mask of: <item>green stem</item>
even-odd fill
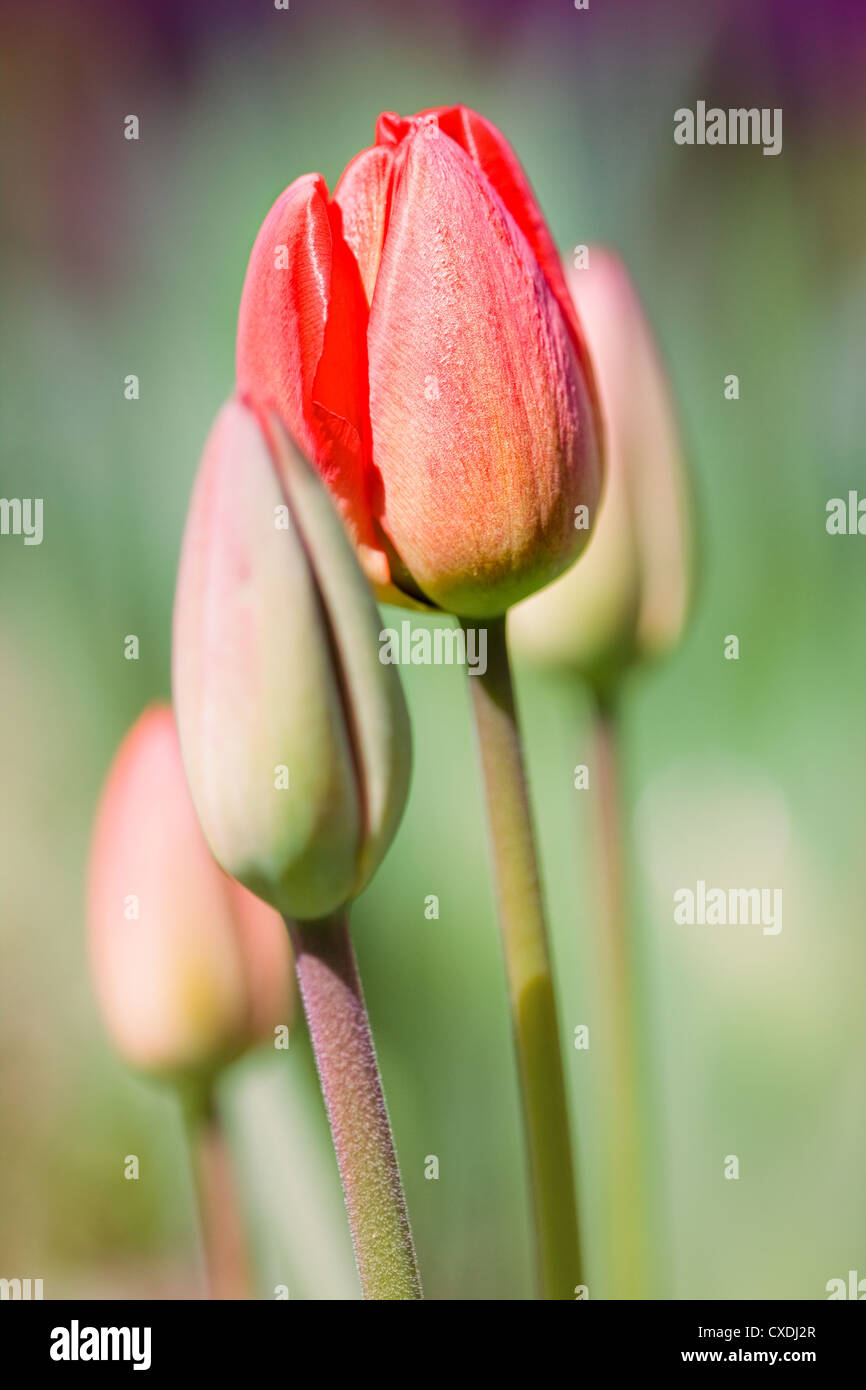
[[[595,788],[596,820],[596,857],[599,868],[601,907],[599,931],[602,1000],[604,1012],[603,1034],[607,1063],[604,1105],[607,1113],[604,1167],[608,1194],[606,1227],[609,1233],[611,1297],[623,1299],[647,1298],[648,1240],[646,1194],[647,1155],[642,1144],[639,1073],[635,1013],[633,944],[630,939],[624,829],[620,790],[618,705],[613,698],[596,698],[594,713],[594,753],[592,773]]]
[[[357,1266],[365,1299],[388,1300],[421,1299],[422,1294],[408,1216],[368,1019],[345,913],[321,921],[287,924],[292,938],[301,991],[326,1105],[347,1206]]]
[[[506,641],[504,618],[487,623],[487,671],[470,679],[488,808],[503,948],[527,1142],[541,1297],[551,1300],[574,1299],[576,1287],[584,1282],[580,1254],[569,1124],[550,955]]]
[[[228,1146],[216,1106],[212,1082],[205,1082],[181,1096],[191,1154],[202,1237],[205,1249],[211,1297],[216,1300],[248,1300],[251,1296],[251,1281],[244,1228]]]

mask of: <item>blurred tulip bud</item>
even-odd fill
[[[89,871],[89,931],[92,968],[97,994],[111,1037],[122,1056],[135,1068],[178,1081],[200,1080],[292,1020],[295,1001],[288,934],[278,915],[222,872],[206,846],[188,790],[172,713],[167,706],[154,706],[140,717],[117,753],[102,794],[95,827]]]
[[[398,602],[420,601],[466,617],[493,617],[560,574],[585,546],[601,487],[601,435],[592,369],[551,236],[514,152],[495,128],[468,108],[437,109],[405,120],[390,114],[380,117],[376,145],[355,157],[331,198],[320,175],[300,177],[271,208],[253,248],[240,309],[237,359],[238,389],[261,409],[276,409],[311,458],[333,494],[366,571],[382,597]]]
[[[596,529],[582,560],[547,589],[519,605],[508,619],[515,651],[542,663],[577,669],[603,693],[612,690],[628,666],[663,654],[677,642],[687,617],[692,580],[691,513],[683,447],[663,365],[635,289],[621,260],[607,249],[592,248],[587,269],[570,271],[570,284],[594,361],[607,428],[608,471]]]
[[[288,917],[303,921],[332,914],[359,893],[386,852],[404,809],[410,770],[410,724],[397,672],[379,661],[377,608],[344,530],[324,488],[274,416],[263,427],[254,411],[234,400],[221,410],[207,443],[192,498],[183,545],[175,604],[173,671],[174,696],[185,766],[199,818],[214,855],[225,869]]]

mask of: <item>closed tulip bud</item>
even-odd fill
[[[286,930],[278,915],[221,871],[206,845],[188,791],[173,717],[169,707],[156,706],[144,713],[126,737],[114,761],[103,792],[96,821],[89,871],[89,938],[95,986],[108,1029],[119,1052],[135,1069],[177,1081],[203,1080],[246,1049],[292,1021],[294,1001],[290,950]]]
[[[253,410],[234,400],[222,409],[207,443],[192,498],[182,551],[175,605],[173,668],[174,697],[185,767],[199,818],[213,853],[225,869],[291,919],[314,920],[340,909],[362,889],[387,849],[405,805],[411,759],[408,716],[397,671],[379,661],[379,620],[374,600],[327,493],[274,416],[263,425]]]
[[[381,116],[375,146],[359,154],[346,170],[332,198],[317,174],[299,179],[275,202],[253,248],[240,309],[237,362],[239,389],[261,408],[275,408],[312,459],[333,494],[366,571],[382,597],[399,602],[418,602],[468,617],[493,617],[562,573],[586,543],[601,485],[601,435],[592,373],[579,322],[549,233],[517,159],[499,132],[474,112],[458,107],[427,112],[411,119]]]
[[[632,664],[662,655],[678,641],[687,616],[692,580],[692,535],[683,446],[665,371],[634,286],[621,260],[609,250],[592,248],[587,269],[570,271],[570,284],[596,368],[608,440],[608,475],[594,534],[582,560],[547,589],[518,606],[510,616],[510,632],[517,651],[539,662],[577,669],[603,693],[608,693]]]

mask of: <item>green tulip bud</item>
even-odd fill
[[[405,805],[410,769],[409,719],[397,672],[378,660],[378,612],[351,545],[321,483],[274,415],[264,421],[235,399],[222,408],[207,443],[192,498],[182,549],[175,606],[173,657],[174,699],[186,772],[198,816],[213,853],[225,869],[287,917],[309,921],[335,912],[361,891],[389,846]]]

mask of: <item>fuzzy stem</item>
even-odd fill
[[[568,1114],[550,955],[506,641],[504,617],[487,623],[487,671],[469,678],[487,798],[501,932],[529,1158],[532,1201],[541,1298],[551,1300],[572,1300],[577,1286],[583,1283]]]
[[[640,1086],[635,1019],[633,944],[630,940],[624,830],[620,788],[618,706],[613,697],[595,698],[593,774],[597,804],[596,853],[600,876],[601,903],[599,941],[606,1054],[609,1060],[605,1090],[607,1116],[604,1167],[608,1186],[607,1223],[611,1261],[611,1297],[630,1299],[646,1298],[648,1247],[645,1170],[647,1159],[641,1144]]]
[[[251,1296],[251,1281],[244,1228],[228,1146],[216,1106],[212,1082],[205,1082],[182,1097],[188,1138],[191,1153],[200,1224],[206,1257],[211,1298],[217,1300],[248,1300]]]
[[[365,1299],[386,1300],[421,1299],[422,1293],[410,1228],[371,1032],[345,913],[319,921],[303,923],[287,922],[295,951],[298,977],[326,1105],[347,1206],[357,1266]]]

